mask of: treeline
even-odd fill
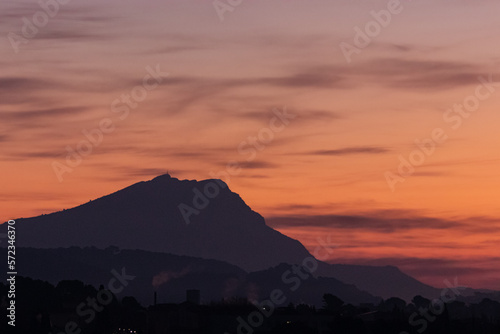
[[[9,325],[7,321],[9,298],[7,298],[8,285],[0,283],[0,294],[1,314],[2,321],[0,325],[0,333],[45,334],[62,334],[113,333],[121,323],[127,324],[127,317],[142,308],[134,297],[126,297],[119,301],[113,293],[101,286],[97,289],[78,280],[67,280],[59,282],[56,286],[44,281],[18,276],[16,280],[15,305],[15,327]]]
[[[1,315],[0,333],[45,334],[113,334],[124,333],[149,334],[188,333],[247,334],[281,333],[320,334],[404,334],[411,333],[500,334],[500,303],[489,299],[470,304],[460,301],[436,302],[417,295],[409,304],[398,298],[390,298],[377,305],[369,304],[355,306],[345,303],[334,295],[324,294],[322,308],[301,304],[276,308],[262,304],[257,306],[244,299],[231,299],[200,305],[186,302],[179,304],[162,304],[143,307],[132,297],[117,298],[102,286],[96,288],[76,280],[59,282],[56,287],[43,281],[17,276],[16,283],[16,327],[8,326],[6,312]],[[7,284],[0,284],[0,302],[4,313],[7,307]]]

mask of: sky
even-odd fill
[[[343,0],[281,1],[248,0],[216,1],[118,1],[42,0],[45,9],[36,1],[0,1],[0,121],[1,221],[53,212],[78,205],[164,173],[183,179],[221,178],[275,229],[300,241],[311,250],[319,243],[329,244],[328,262],[400,266],[403,271],[437,288],[455,277],[468,287],[500,290],[500,206],[498,200],[500,155],[498,133],[500,98],[500,45],[498,41],[500,3],[492,0],[472,1],[347,1]]]

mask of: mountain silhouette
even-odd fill
[[[319,263],[317,274],[320,276],[333,277],[343,282],[353,284],[362,291],[367,291],[376,296],[379,296],[385,299],[396,296],[410,302],[414,296],[418,295],[425,296],[429,298],[439,298],[441,290],[425,284],[404,273],[398,268],[394,266],[373,266]]]
[[[236,266],[247,272],[261,271],[283,264],[301,264],[303,260],[312,256],[300,242],[284,235],[266,225],[264,218],[253,210],[221,180],[180,180],[167,174],[144,182],[140,182],[118,191],[74,208],[36,217],[16,220],[17,246],[39,248],[95,247],[101,249],[114,246],[124,249],[151,251],[223,261]],[[410,301],[416,294],[431,298],[438,297],[439,291],[405,274],[395,267],[360,266],[352,265],[333,265],[318,261],[318,269],[314,275],[338,280],[347,284],[353,284],[359,289],[377,297],[387,298],[396,296]],[[5,232],[7,223],[0,226],[0,233]]]
[[[305,258],[311,256],[301,243],[282,234],[266,225],[263,217],[249,208],[238,194],[231,192],[225,183],[219,180],[191,181],[174,178],[167,174],[146,182],[140,182],[114,193],[71,209],[32,218],[16,220],[17,235],[21,236],[17,242],[18,247],[50,248],[75,246],[105,248],[112,245],[126,249],[137,249],[221,260],[234,264],[245,270],[250,271],[265,269],[280,263],[299,263]],[[179,208],[180,204],[196,209],[193,205],[193,200],[198,192],[203,193],[208,184],[218,186],[219,194],[210,200],[206,206],[196,215],[191,215],[188,224]]]

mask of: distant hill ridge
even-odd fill
[[[337,295],[346,302],[354,304],[367,303],[378,303],[380,299],[358,289],[353,285],[345,284],[334,278],[311,278],[301,281],[301,287],[293,291],[293,284],[282,280],[283,273],[291,271],[291,265],[283,264],[264,270],[252,273],[247,273],[238,267],[221,261],[138,250],[120,250],[115,247],[109,247],[105,249],[71,247],[54,249],[17,248],[17,257],[23,264],[22,275],[50,282],[55,285],[62,280],[79,280],[97,287],[103,283],[104,287],[114,276],[112,271],[129,276],[126,286],[118,297],[130,295],[135,297],[144,305],[152,304],[154,291],[158,296],[158,302],[184,302],[188,288],[201,290],[202,301],[207,302],[236,297],[247,298],[251,300],[264,300],[269,298],[271,291],[281,289],[286,297],[287,303],[300,301],[321,307],[323,293],[331,293]],[[5,273],[0,273],[0,278],[4,281],[8,278]],[[297,277],[290,273],[289,278]]]

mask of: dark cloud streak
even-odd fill
[[[271,217],[267,219],[270,225],[276,228],[303,227],[311,227],[332,228],[370,231],[377,231],[385,233],[394,233],[400,230],[427,229],[445,229],[457,227],[457,222],[425,217],[399,218],[401,219],[371,217],[351,215],[319,215],[315,216],[307,215],[296,215],[292,216],[281,216]]]
[[[358,154],[381,154],[390,152],[390,150],[386,148],[380,147],[365,147],[348,147],[339,149],[327,150],[322,150],[314,151],[307,153],[313,155],[336,156],[340,156]]]

